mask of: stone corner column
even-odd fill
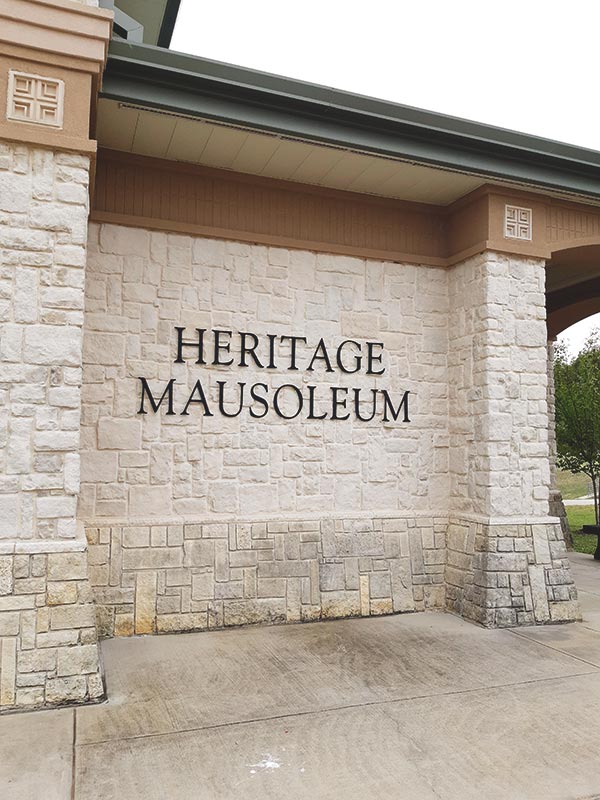
[[[451,492],[446,577],[448,608],[489,628],[571,621],[580,618],[576,589],[572,579],[560,520],[549,514],[550,463],[548,389],[548,359],[545,322],[544,265],[543,259],[486,251],[452,267],[450,279],[450,402]]]
[[[0,306],[0,389],[2,396],[0,440],[0,710],[99,700],[104,694],[98,654],[95,614],[88,577],[87,543],[76,517],[79,486],[79,440],[81,393],[83,309],[90,165],[96,146],[89,137],[90,117],[105,61],[112,17],[104,10],[65,1],[7,0],[0,10],[0,251],[2,291]]]

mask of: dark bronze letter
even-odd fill
[[[408,405],[409,391],[405,391],[402,399],[396,411],[393,406],[388,394],[387,390],[380,390],[384,398],[384,413],[383,420],[387,422],[389,419],[387,415],[388,409],[391,413],[394,421],[396,422],[400,413],[404,408],[403,422],[410,422]]]
[[[140,414],[148,414],[144,407],[144,398],[147,396],[151,406],[152,410],[156,413],[167,395],[168,398],[168,409],[165,415],[175,415],[173,408],[173,386],[176,381],[174,378],[170,379],[160,399],[156,402],[144,377],[139,377],[142,389],[140,407],[137,413]]]
[[[382,367],[381,370],[373,370],[373,362],[377,362],[381,364],[382,358],[382,352],[376,355],[372,352],[374,347],[384,347],[383,343],[371,342],[367,342],[367,369],[366,373],[369,374],[382,375],[385,371],[385,367]]]
[[[198,334],[198,341],[184,341],[183,339],[184,327],[175,327],[177,334],[177,357],[174,363],[184,363],[183,355],[182,352],[184,347],[193,347],[197,349],[198,353],[198,357],[195,363],[203,365],[206,363],[203,357],[203,337],[206,329],[195,329]]]

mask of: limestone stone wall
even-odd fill
[[[162,518],[202,520],[220,516],[244,521],[274,515],[285,520],[319,512],[380,514],[401,511],[435,514],[446,507],[448,480],[447,395],[447,272],[439,269],[272,248],[107,225],[91,225],[86,283],[80,515],[90,526],[107,517],[125,525],[154,514]],[[410,423],[345,420],[284,420],[271,413],[260,421],[244,413],[232,420],[217,413],[208,418],[194,405],[189,415],[139,414],[140,390],[138,376],[145,376],[158,393],[173,376],[189,393],[198,377],[210,388],[209,401],[215,402],[216,380],[224,380],[235,389],[238,381],[264,381],[271,390],[284,383],[317,385],[317,397],[330,391],[331,386],[385,388],[397,399],[410,390]],[[305,336],[315,345],[322,336],[328,345],[351,339],[383,342],[385,375],[342,375],[317,368],[314,372],[196,365],[192,362],[176,364],[175,326],[185,327],[189,339],[196,328]]]
[[[170,524],[156,520],[143,525],[88,528],[91,579],[97,608],[100,635],[107,636],[206,629],[260,622],[283,623],[445,608],[444,572],[446,556],[446,518],[379,518],[369,519],[317,519],[300,521]]]
[[[75,541],[66,543],[41,541],[0,543],[0,712],[8,709],[96,701],[103,698],[104,690],[99,664],[95,611],[88,575],[87,553],[84,543]]]
[[[89,163],[88,157],[0,142],[0,399],[0,709],[95,700],[103,695],[96,641],[94,611],[87,571],[87,550],[82,526],[76,524],[76,508],[79,489],[79,468],[82,337],[87,230]]]
[[[545,273],[543,261],[486,252],[453,267],[449,276],[449,360],[450,512],[493,516],[548,517],[549,469],[545,303]]]
[[[103,635],[199,629],[261,621],[277,622],[447,607],[482,624],[500,626],[574,619],[578,609],[559,528],[548,514],[549,454],[543,262],[486,252],[447,270],[256,246],[110,225],[92,225],[90,231],[86,289],[82,433],[82,486],[79,508],[90,543],[90,571]],[[321,337],[331,346],[345,339],[381,341],[385,348],[383,375],[265,371],[194,363],[195,355],[178,364],[175,326],[185,329],[188,342],[196,328],[306,337],[314,343]],[[205,403],[216,403],[216,381],[263,381],[270,391],[285,383],[327,391],[332,385],[385,388],[397,398],[410,391],[410,421],[373,421],[266,417],[205,415]],[[206,402],[185,415],[167,413],[168,404],[140,415],[141,375],[159,398],[173,377],[185,399],[199,377],[206,389]]]
[[[571,621],[580,617],[576,588],[571,575],[565,543],[560,523],[519,524],[499,521],[488,523],[471,519],[455,519],[450,521],[447,534],[447,563],[445,573],[448,609],[489,627],[501,627]]]
[[[0,354],[2,360],[0,426],[0,539],[60,539],[76,537],[75,515],[79,485],[81,359],[88,206],[88,157],[0,142],[0,252],[2,284]]]
[[[451,484],[447,541],[446,591],[448,608],[485,625],[498,627],[574,620],[579,616],[576,591],[570,573],[563,533],[558,519],[549,517],[550,452],[549,445],[548,362],[545,319],[544,262],[487,252],[454,267],[449,276],[450,315],[449,360],[450,403],[449,412]]]

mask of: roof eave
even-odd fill
[[[121,42],[112,42],[101,95],[120,102],[280,135],[479,176],[594,199],[600,199],[600,152],[361,96],[152,47]]]

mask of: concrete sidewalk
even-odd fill
[[[460,798],[514,799],[589,798],[600,793],[600,562],[576,553],[571,557],[584,608],[583,624],[490,632],[447,614],[431,613],[300,625],[105,641],[103,651],[110,701],[100,706],[14,715],[0,718],[0,797],[4,800],[138,800],[296,799],[337,800]]]

